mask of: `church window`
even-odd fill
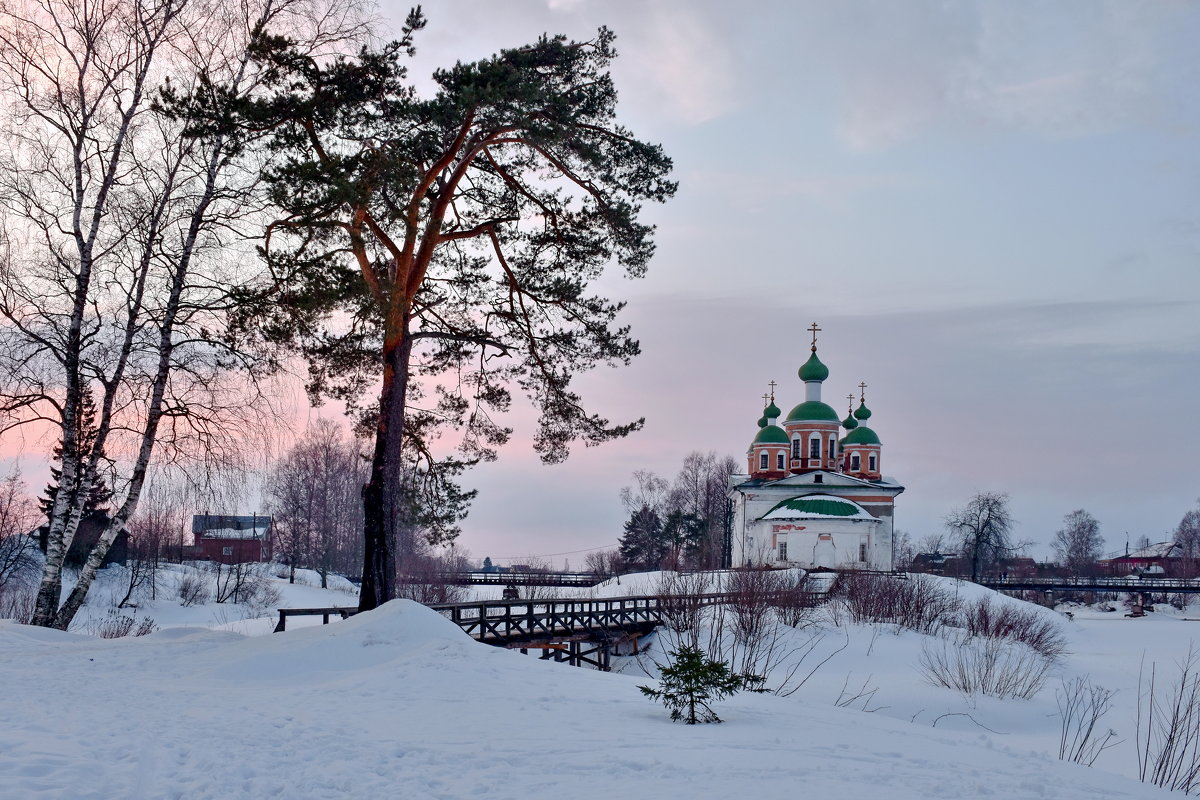
[[[837,441],[836,437],[831,437],[829,440],[829,453],[828,457],[831,459],[836,459],[836,455]]]
[[[792,440],[792,458],[798,460],[801,458],[801,440],[798,438]]]
[[[860,456],[857,452],[851,455],[850,462],[850,467],[851,471],[860,471]]]
[[[782,451],[777,454],[777,469],[781,471],[785,469],[785,455]]]
[[[787,542],[780,542],[778,546],[778,561],[787,561]]]
[[[871,454],[869,457],[869,470],[873,472],[877,470],[877,458],[875,454]]]
[[[810,441],[809,458],[819,459],[821,454],[821,444],[819,438],[812,438]]]
[[[760,456],[760,470],[767,470],[769,467],[768,454],[764,452]]]
[[[866,541],[861,541],[859,549],[859,561],[863,563],[867,562],[867,551],[868,545]]]

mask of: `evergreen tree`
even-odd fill
[[[734,673],[725,662],[710,659],[699,647],[684,645],[670,652],[672,663],[667,666],[656,663],[661,673],[660,689],[643,686],[637,687],[645,696],[662,702],[671,712],[671,719],[689,724],[722,722],[709,704],[733,695],[742,689],[761,686],[763,680],[760,676]]]
[[[547,463],[561,462],[575,439],[592,446],[639,429],[641,420],[617,424],[588,411],[570,384],[575,374],[601,364],[625,365],[640,349],[617,318],[624,304],[588,291],[612,264],[632,278],[641,277],[653,252],[652,227],[639,220],[642,203],[672,197],[671,162],[659,146],[641,141],[617,122],[615,89],[609,72],[614,36],[604,28],[589,42],[546,36],[529,45],[434,73],[434,95],[423,99],[409,83],[403,62],[425,20],[418,7],[408,15],[400,41],[347,58],[317,60],[284,38],[261,37],[255,53],[266,69],[263,97],[241,103],[204,84],[193,97],[167,96],[167,105],[193,122],[193,135],[220,133],[252,139],[266,134],[275,155],[265,177],[282,217],[268,235],[265,254],[277,278],[278,292],[243,298],[244,334],[298,345],[310,366],[310,394],[345,401],[375,438],[371,477],[365,489],[365,547],[360,609],[370,609],[394,596],[395,543],[406,526],[420,525],[441,542],[454,537],[470,496],[455,485],[455,475],[480,459],[492,459],[511,432],[493,420],[510,406],[513,387],[523,391],[540,412],[535,448]],[[463,430],[460,450],[451,458],[434,457],[432,441],[446,426]]]
[[[76,433],[81,462],[86,462],[93,454],[97,434],[96,409],[93,396],[89,388],[81,393],[80,412],[77,416]],[[112,492],[98,473],[87,488],[82,514],[85,518],[97,512],[104,513],[108,512],[107,504],[112,496]],[[60,487],[62,476],[61,469],[52,466],[50,470],[52,479],[39,503],[42,513],[48,517],[54,505]],[[54,462],[61,462],[63,452],[61,439],[53,451]],[[81,490],[82,475],[78,481],[67,490],[74,494]]]
[[[658,569],[668,549],[668,544],[663,535],[663,525],[658,513],[646,505],[632,513],[624,528],[624,535],[620,541],[620,554],[627,564],[648,569]]]

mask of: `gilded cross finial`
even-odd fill
[[[823,329],[819,328],[815,321],[807,330],[812,333],[812,338],[811,351],[815,353],[816,351],[816,347],[817,333]]]
[[[769,402],[769,395],[765,393],[762,395],[763,405],[764,405],[764,409],[766,408]]]
[[[861,382],[858,386],[860,390],[860,402],[865,402],[865,388],[867,388],[867,384],[865,382]]]
[[[852,415],[853,409],[853,403],[854,397],[853,393],[847,394],[848,404],[848,410]]]
[[[776,382],[772,380],[769,382],[770,392],[770,398],[771,402],[774,402],[775,396],[775,392]]]

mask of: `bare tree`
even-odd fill
[[[1028,546],[1028,542],[1014,543],[1011,538],[1014,521],[1008,507],[1008,494],[993,492],[977,492],[965,506],[950,513],[945,520],[946,527],[961,545],[960,555],[971,560],[971,580],[975,581],[1003,559],[1011,556]]]
[[[1100,534],[1098,520],[1085,510],[1079,509],[1064,516],[1064,527],[1057,531],[1052,542],[1052,546],[1060,563],[1075,574],[1085,574],[1093,569],[1097,560],[1101,557],[1104,540]]]
[[[30,582],[37,567],[36,546],[30,534],[36,523],[38,516],[35,503],[28,495],[18,469],[14,468],[0,480],[0,594],[22,588]]]
[[[690,566],[711,569],[726,566],[724,547],[728,482],[730,476],[739,470],[738,462],[730,456],[720,457],[713,451],[706,453],[695,451],[684,457],[681,468],[672,485],[670,493],[670,510],[688,515],[696,520],[700,527],[700,536],[693,551]]]
[[[1200,507],[1186,512],[1175,530],[1173,539],[1179,550],[1179,555],[1184,561],[1184,568],[1188,576],[1195,575],[1197,571],[1196,566],[1200,561]]]
[[[277,538],[291,571],[293,583],[297,566],[312,568],[320,574],[323,588],[327,586],[329,573],[355,574],[361,562],[362,488],[367,479],[367,462],[356,441],[346,436],[341,428],[330,420],[317,420],[312,428],[272,470],[266,487],[271,509],[274,515]]]
[[[258,170],[245,168],[253,154],[220,135],[186,139],[181,125],[152,107],[161,87],[206,85],[236,95],[255,92],[259,76],[246,53],[251,32],[261,28],[289,33],[316,49],[358,30],[353,11],[331,15],[307,0],[256,0],[238,5],[194,0],[104,0],[82,5],[59,0],[9,0],[0,15],[0,99],[6,112],[0,133],[0,337],[0,435],[22,425],[49,423],[61,430],[59,467],[62,486],[91,486],[100,471],[112,472],[118,499],[69,596],[60,606],[63,559],[79,524],[84,498],[77,492],[58,492],[50,509],[46,559],[33,622],[66,629],[118,533],[136,511],[152,457],[167,463],[236,463],[253,444],[265,398],[258,380],[276,365],[267,353],[247,346],[230,324],[239,289],[254,281],[261,269],[246,242],[259,205]],[[81,447],[77,423],[89,391],[97,397],[96,428],[89,447]]]

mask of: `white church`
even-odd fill
[[[732,566],[759,565],[893,570],[894,500],[905,488],[894,479],[882,474],[880,437],[867,425],[872,415],[865,402],[865,384],[859,383],[859,406],[850,410],[841,422],[836,411],[821,400],[822,387],[830,372],[817,356],[816,333],[820,330],[815,323],[808,329],[813,335],[810,358],[799,368],[799,379],[804,383],[805,398],[780,421],[783,412],[775,405],[774,382],[756,435],[747,452],[747,473],[731,476],[729,495],[732,505]]]

